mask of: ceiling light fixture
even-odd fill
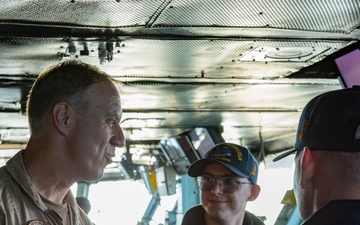
[[[313,58],[330,49],[330,47],[258,47],[239,58],[239,61],[262,61],[267,62],[274,61],[278,61],[305,62]]]

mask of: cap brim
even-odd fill
[[[275,157],[272,161],[275,162],[280,160],[292,154],[297,151],[298,151],[298,150],[294,148],[295,149],[292,149]]]
[[[192,164],[188,169],[188,175],[192,177],[196,177],[202,175],[203,170],[206,166],[210,164],[217,163],[222,165],[229,169],[236,174],[244,178],[249,178],[250,180],[250,177],[241,171],[231,165],[222,162],[217,160],[211,159],[200,159]]]
[[[203,168],[208,165],[214,163],[218,163],[218,161],[210,159],[200,159],[192,164],[188,169],[188,175],[192,177],[196,177],[200,175],[201,175]]]

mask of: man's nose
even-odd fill
[[[121,147],[125,146],[126,141],[125,138],[123,131],[119,123],[115,128],[115,132],[113,136],[110,141],[113,146],[121,148]]]
[[[216,195],[218,194],[222,194],[223,192],[222,188],[222,184],[220,180],[219,179],[215,179],[214,182],[213,186],[212,187],[211,192]]]

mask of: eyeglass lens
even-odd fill
[[[223,192],[231,193],[236,191],[240,183],[247,183],[245,182],[241,182],[237,180],[235,179],[237,178],[227,177],[221,177],[217,178],[210,176],[199,176],[201,177],[197,177],[197,183],[199,188],[204,191],[210,191],[213,187],[215,183],[215,180],[219,180],[219,184]],[[246,184],[250,184],[252,183],[248,183]]]

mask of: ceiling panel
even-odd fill
[[[22,0],[0,1],[0,142],[5,143],[26,142],[29,134],[25,112],[26,94],[40,71],[49,65],[73,58],[98,66],[117,80],[121,95],[124,114],[122,125],[128,141],[158,140],[176,135],[198,126],[215,127],[222,131],[227,140],[249,146],[255,154],[263,151],[267,154],[283,151],[293,145],[298,119],[305,104],[313,97],[324,92],[341,88],[337,78],[339,74],[333,58],[359,47],[360,33],[360,9],[358,0],[321,0],[305,1],[269,0],[231,0],[227,1],[169,0],[156,1],[144,0],[123,0],[119,1],[81,0],[56,1],[40,0]]]
[[[350,1],[337,0],[329,1],[318,0],[308,1],[296,1],[280,0],[276,1],[262,0],[254,1],[250,0],[210,1],[202,1],[193,0],[189,1],[171,1],[152,26],[185,26],[187,25],[203,27],[209,27],[213,26],[222,27],[237,27],[254,28],[258,27],[263,28],[268,27],[272,28],[326,32],[348,32],[358,26],[360,18],[359,6],[359,2],[354,0]],[[185,14],[189,16],[182,16]]]

